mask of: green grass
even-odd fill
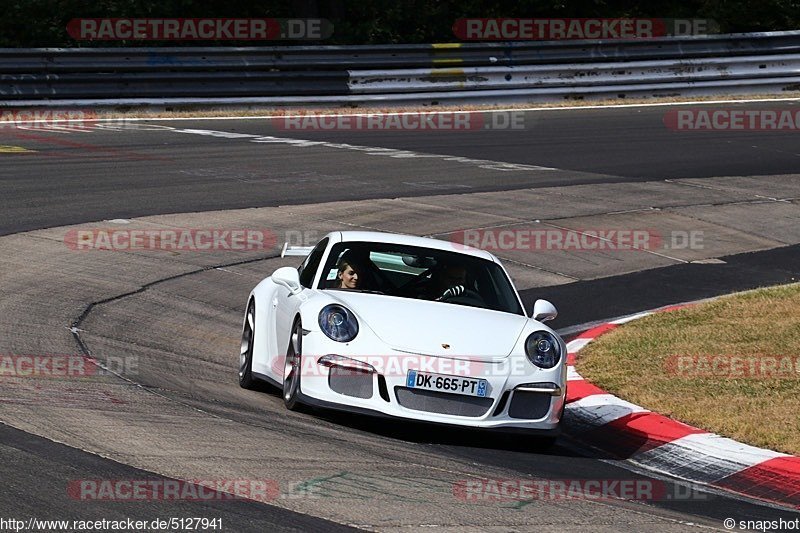
[[[639,405],[692,425],[756,446],[793,454],[800,454],[800,316],[800,283],[734,295],[681,310],[655,314],[619,327],[600,337],[578,353],[577,368],[582,376],[613,394]],[[712,366],[698,367],[697,361],[725,363],[715,371]],[[732,373],[726,367],[735,358],[741,359]],[[771,363],[778,364],[777,371],[768,369]],[[677,365],[682,356],[683,366]]]

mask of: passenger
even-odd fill
[[[348,252],[346,252],[340,259],[337,265],[337,281],[333,288],[354,289],[358,288],[359,278],[359,274],[362,270],[359,263],[355,259],[353,255]]]

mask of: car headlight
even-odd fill
[[[319,326],[326,335],[333,340],[340,342],[348,342],[355,338],[358,333],[359,326],[355,316],[346,308],[336,304],[331,304],[326,306],[320,311],[319,318]]]
[[[537,331],[528,336],[525,342],[525,351],[531,363],[541,368],[546,369],[552,368],[558,364],[561,358],[561,351],[560,344],[555,336],[548,332],[544,331]]]

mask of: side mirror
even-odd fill
[[[542,322],[548,321],[556,318],[558,313],[557,310],[553,304],[546,300],[538,299],[535,303],[533,308],[532,317],[535,320]]]
[[[296,268],[290,267],[281,267],[274,272],[271,277],[272,281],[277,284],[286,287],[294,295],[300,293],[303,289],[299,279],[299,274]]]

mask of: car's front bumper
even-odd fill
[[[320,333],[311,333],[303,338],[303,357],[300,387],[301,401],[319,407],[440,424],[503,430],[524,430],[545,435],[557,434],[565,403],[566,391],[566,369],[564,360],[553,369],[545,370],[530,364],[525,356],[509,356],[505,361],[485,362],[477,358],[429,356],[404,353],[383,346],[355,347],[331,342]],[[407,368],[415,368],[432,373],[486,379],[488,387],[485,398],[406,387]],[[338,364],[325,357],[333,354],[346,358]]]

